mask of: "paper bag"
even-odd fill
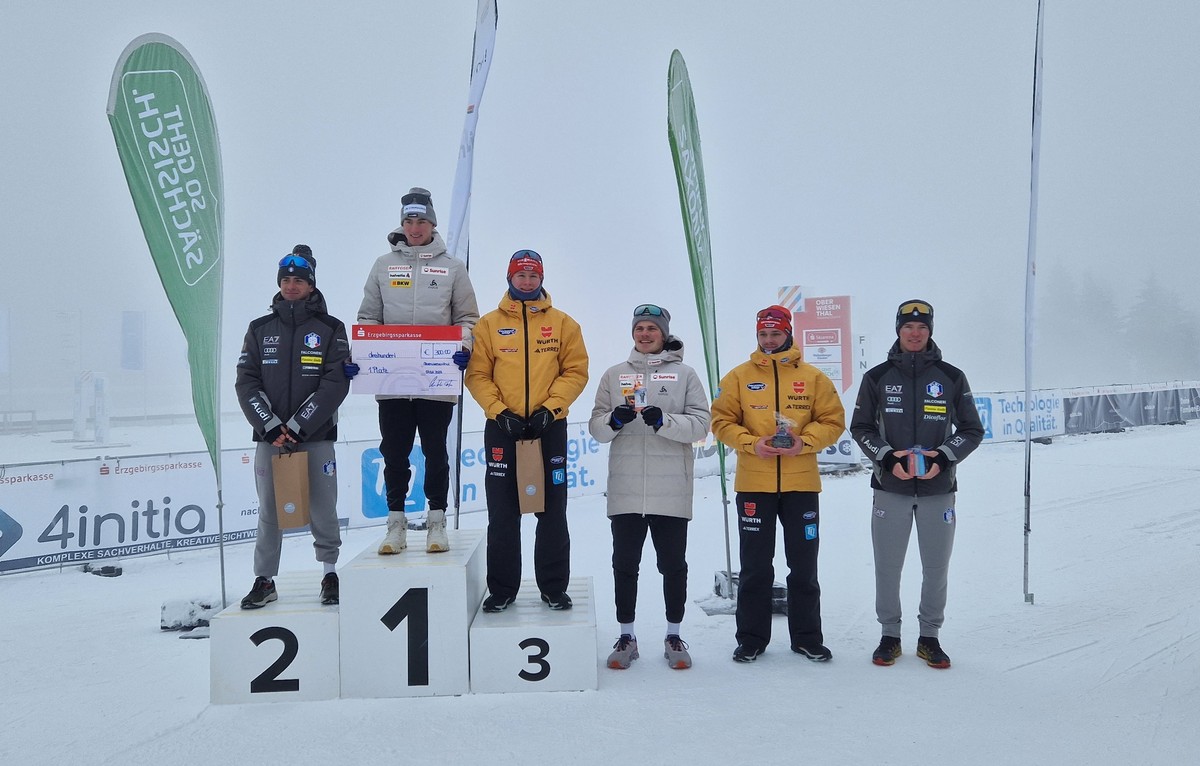
[[[545,502],[544,469],[542,457],[542,446],[540,440],[517,440],[516,445],[515,464],[520,510],[521,514],[530,513],[539,513],[543,511]]]
[[[308,453],[302,451],[279,453],[272,456],[272,472],[278,524],[281,528],[290,529],[307,526],[310,522],[309,499]]]

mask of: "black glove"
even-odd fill
[[[905,462],[905,458],[896,456],[894,450],[889,450],[880,461],[881,466],[884,472],[890,474],[893,472],[893,468],[897,465]]]
[[[528,419],[528,439],[538,439],[543,433],[555,420],[555,414],[543,406],[533,412]]]
[[[525,434],[528,425],[525,419],[506,409],[496,417],[496,422],[505,433],[515,440],[521,440],[525,438]]]
[[[634,407],[628,404],[623,404],[616,407],[611,414],[609,422],[610,427],[614,430],[618,430],[624,425],[634,420],[638,416]]]
[[[268,443],[273,444],[284,432],[285,428],[284,424],[280,424],[264,434],[263,440]]]
[[[937,454],[931,458],[927,456],[926,460],[938,466],[940,471],[944,472],[950,467],[951,461],[947,455],[940,450],[936,450]]]
[[[468,365],[471,354],[471,351],[466,349],[461,349],[452,355],[452,360],[460,371],[465,371]]]
[[[663,424],[663,412],[658,406],[647,406],[641,412],[641,416],[643,420],[647,425],[652,427],[656,432]]]
[[[353,379],[360,372],[360,368],[357,364],[350,360],[343,363],[343,369],[346,379]]]

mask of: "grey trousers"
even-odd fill
[[[329,441],[299,443],[296,451],[308,452],[311,530],[313,535],[316,558],[321,563],[336,563],[341,542],[336,510],[337,482],[334,442]],[[259,577],[272,578],[278,574],[282,541],[282,533],[276,518],[275,497],[271,466],[271,457],[279,452],[279,448],[260,441],[257,445],[255,459],[255,476],[259,502],[258,524],[254,558],[254,574]]]
[[[948,568],[952,550],[956,523],[955,512],[955,493],[922,497],[916,497],[875,490],[873,501],[872,531],[876,584],[876,610],[883,636],[901,637],[901,574],[915,517],[922,570],[922,584],[918,616],[920,636],[937,637],[943,623],[947,592]]]

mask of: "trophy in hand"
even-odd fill
[[[781,449],[789,449],[794,446],[795,440],[790,430],[797,423],[777,412],[775,412],[775,419],[777,427],[776,432],[771,441],[771,446]]]

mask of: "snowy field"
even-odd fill
[[[72,569],[0,577],[0,764],[282,763],[321,764],[385,762],[634,764],[851,763],[926,764],[1180,764],[1197,762],[1200,663],[1200,424],[1062,439],[1034,450],[1031,606],[1022,599],[1023,446],[985,445],[963,465],[950,598],[941,640],[955,663],[949,671],[932,670],[914,657],[919,574],[914,541],[905,575],[905,655],[890,669],[869,662],[880,632],[874,618],[866,474],[826,480],[823,496],[821,572],[825,634],[835,659],[826,665],[808,662],[777,639],[756,665],[733,664],[733,616],[707,616],[694,602],[710,595],[714,571],[725,566],[720,487],[715,477],[699,480],[689,549],[691,600],[683,631],[696,662],[690,671],[671,671],[656,651],[663,631],[662,598],[651,549],[644,560],[638,627],[643,656],[629,671],[600,670],[599,691],[214,706],[209,700],[209,643],[158,630],[163,601],[220,593],[217,551],[124,560],[124,576],[104,579]],[[588,497],[570,505],[574,574],[594,576],[599,622],[598,663],[616,637],[603,497]],[[250,586],[251,545],[226,550],[231,599]],[[306,536],[285,542],[284,571],[319,571]],[[381,529],[348,533],[342,560],[377,542]],[[468,514],[463,527],[483,526],[483,514]],[[787,634],[782,617],[776,617],[776,639]]]

